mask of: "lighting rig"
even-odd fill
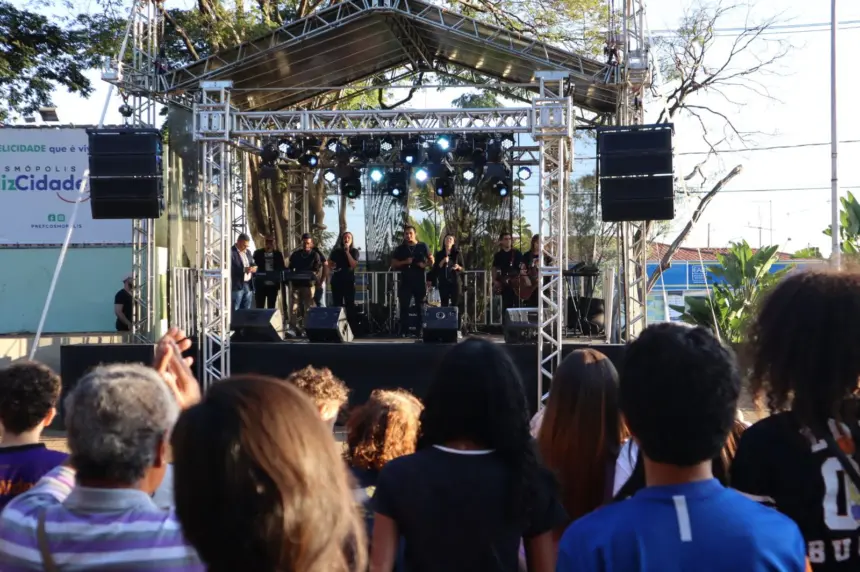
[[[513,189],[513,176],[525,181],[532,175],[529,168],[521,166],[513,173],[509,161],[509,152],[516,142],[512,133],[470,136],[433,135],[400,137],[388,136],[377,138],[362,136],[321,140],[312,138],[294,138],[269,141],[261,149],[260,177],[277,178],[277,167],[286,170],[299,166],[309,171],[318,171],[327,185],[336,188],[349,198],[358,198],[362,193],[362,182],[367,176],[372,192],[388,194],[401,200],[407,196],[410,178],[420,186],[431,185],[435,195],[443,199],[454,196],[456,184],[475,186],[482,191],[501,198],[509,197]]]

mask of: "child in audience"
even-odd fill
[[[541,459],[554,473],[559,482],[562,503],[571,521],[587,514],[611,499],[615,463],[620,447],[627,435],[618,407],[618,374],[610,360],[604,354],[592,349],[573,351],[565,358],[553,375],[551,389],[537,438]],[[557,530],[558,538],[565,529]]]
[[[13,498],[33,487],[42,476],[65,461],[67,454],[47,449],[40,441],[43,430],[50,425],[56,414],[56,404],[60,394],[61,386],[60,378],[47,366],[33,362],[18,362],[0,371],[0,425],[2,429],[2,439],[0,443],[0,511]]]
[[[364,572],[366,568],[366,541],[364,524],[358,513],[341,451],[327,426],[320,422],[316,408],[297,388],[281,380],[258,376],[238,376],[218,382],[209,389],[200,403],[182,413],[170,438],[175,460],[174,482],[177,512],[185,537],[193,545],[210,572]]]
[[[478,571],[517,572],[519,540],[523,538],[530,572],[552,572],[556,560],[551,531],[567,518],[557,499],[550,473],[539,465],[529,429],[527,404],[521,379],[507,351],[499,344],[473,339],[455,346],[444,356],[426,396],[416,453],[389,461],[381,470],[373,500],[375,515],[370,568],[375,572],[390,572],[394,566],[401,535],[405,540],[405,562],[409,572],[473,572]]]
[[[743,435],[731,471],[731,485],[775,507],[796,522],[805,538],[809,560],[815,572],[855,572],[860,569],[860,477],[858,473],[860,432],[858,421],[858,380],[860,376],[860,353],[857,346],[860,335],[860,274],[852,272],[802,271],[784,278],[766,297],[752,325],[750,333],[751,389],[757,398],[765,398],[772,415],[751,426]]]
[[[704,572],[803,572],[806,567],[805,546],[798,527],[789,519],[724,486],[713,477],[712,462],[723,447],[734,422],[741,381],[735,357],[706,329],[666,323],[649,327],[627,349],[620,385],[620,404],[626,423],[643,454],[646,487],[624,502],[607,505],[573,523],[561,539],[557,572],[645,572],[670,570]]]
[[[419,427],[419,419],[423,406],[417,398],[405,390],[374,390],[367,402],[354,410],[347,423],[347,449],[346,458],[355,480],[356,496],[362,506],[370,535],[373,529],[373,509],[371,505],[380,472],[384,465],[395,458],[414,453]]]
[[[343,381],[338,378],[327,368],[315,368],[310,365],[300,370],[294,372],[288,376],[287,381],[295,386],[312,399],[318,410],[320,416],[333,430],[339,414],[346,403],[349,395],[349,390]]]

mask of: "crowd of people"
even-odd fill
[[[473,338],[452,346],[438,365],[435,379],[421,400],[402,389],[378,389],[362,404],[347,411],[348,387],[328,370],[306,367],[285,380],[259,376],[237,376],[222,380],[202,395],[184,352],[191,343],[174,328],[158,344],[153,365],[99,365],[75,383],[64,400],[69,456],[46,450],[39,435],[55,416],[61,381],[48,367],[20,362],[0,371],[0,570],[6,572],[91,570],[365,572],[527,571],[532,572],[760,572],[843,572],[860,570],[860,476],[857,453],[860,358],[854,356],[855,329],[860,337],[860,275],[851,272],[793,272],[770,292],[754,317],[742,362],[707,329],[671,323],[652,325],[627,347],[618,369],[595,348],[570,352],[555,373],[546,406],[531,418],[520,375],[503,346]],[[736,414],[744,376],[772,414],[748,428]],[[336,440],[333,428],[346,411],[346,443]]]

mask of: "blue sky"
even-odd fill
[[[744,238],[754,246],[774,243],[791,252],[812,244],[828,254],[830,242],[821,232],[830,222],[830,148],[825,144],[784,149],[740,151],[740,146],[710,161],[705,171],[714,178],[742,163],[744,170],[712,203],[685,244],[691,246],[721,245]],[[810,32],[783,31],[771,37],[786,39],[795,47],[782,62],[781,75],[761,78],[778,102],[760,99],[740,90],[726,94],[741,105],[732,105],[713,95],[699,101],[726,113],[743,131],[759,131],[766,134],[755,138],[756,147],[788,146],[827,143],[830,138],[830,38],[826,26]],[[839,44],[838,119],[840,140],[860,140],[860,107],[856,102],[858,83],[853,65],[860,36],[860,28],[841,30]],[[830,22],[829,2],[800,0],[758,0],[746,14],[743,10],[719,23],[720,28],[742,27],[747,16],[752,22],[778,14],[784,24],[814,24]],[[107,90],[96,71],[91,74],[98,87],[88,101],[61,91],[54,96],[62,120],[85,124],[97,123]],[[676,173],[687,173],[702,157],[682,154],[706,150],[697,121],[688,119],[676,122]],[[844,193],[849,188],[860,189],[860,143],[840,145],[839,180]],[[682,12],[678,0],[648,0],[648,22],[651,30],[676,29]],[[453,89],[443,91],[426,90],[415,95],[412,107],[445,108],[465,90]],[[364,241],[363,207],[358,201],[348,214],[348,222],[360,246]],[[593,170],[593,150],[578,144],[576,170],[582,173]],[[839,20],[860,20],[860,2],[840,2]],[[527,196],[521,209],[534,228],[537,224],[537,197]],[[685,225],[696,199],[692,199],[679,208],[675,228]],[[119,100],[114,98],[109,107],[108,123],[119,123]],[[645,118],[655,119],[661,108],[652,103]],[[526,193],[537,193],[535,176],[526,184]],[[333,209],[326,219],[336,226],[337,214]],[[183,6],[191,0],[178,0],[167,5]],[[713,131],[721,127],[716,123],[705,125]],[[732,39],[729,34],[724,40],[723,50]],[[25,0],[13,0],[13,4],[24,6]],[[89,2],[90,9],[97,9],[95,2]]]

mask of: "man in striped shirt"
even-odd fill
[[[167,438],[177,418],[180,405],[189,406],[190,402],[178,403],[169,386],[155,370],[141,365],[117,364],[97,368],[80,380],[66,402],[66,422],[71,455],[68,463],[51,471],[32,489],[10,502],[0,517],[0,568],[3,572],[38,571],[158,570],[162,572],[201,571],[205,570],[193,548],[186,543],[174,512],[160,508],[151,500],[164,475],[167,463]]]

